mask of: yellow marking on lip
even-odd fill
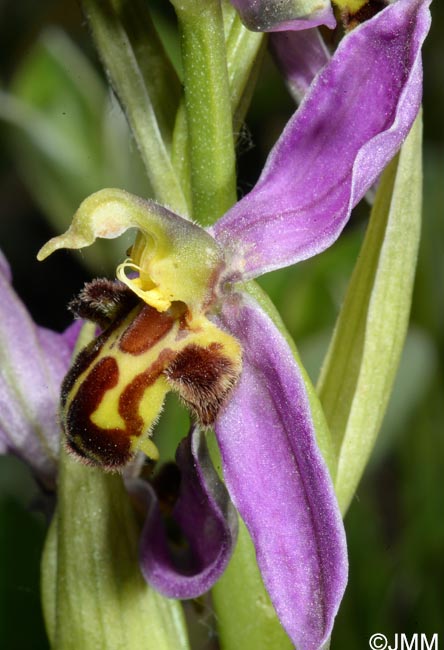
[[[156,381],[145,390],[139,403],[138,410],[139,414],[145,422],[156,419],[156,414],[159,414],[166,394],[169,390],[169,386],[163,374],[162,373]]]
[[[118,398],[116,403],[115,389],[111,389],[104,393],[98,408],[93,412],[90,418],[93,424],[104,430],[117,428],[124,429],[125,427],[125,423],[118,411]]]
[[[149,438],[139,438],[132,442],[131,447],[134,452],[139,451],[143,452],[146,456],[156,462],[159,458],[159,452],[157,447],[153,441]]]

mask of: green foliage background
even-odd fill
[[[350,556],[350,581],[333,636],[333,648],[365,648],[372,633],[382,632],[392,639],[395,633],[438,633],[444,644],[444,492],[441,485],[444,462],[444,296],[444,132],[442,125],[444,90],[442,78],[444,7],[436,0],[432,6],[433,26],[424,50],[425,72],[424,110],[425,134],[424,225],[410,331],[392,399],[375,452],[346,519]],[[88,257],[61,253],[43,264],[35,262],[35,253],[44,241],[69,218],[69,207],[100,186],[117,184],[147,194],[136,152],[116,107],[109,104],[105,88],[72,60],[64,73],[36,42],[49,25],[65,29],[99,71],[99,67],[75,0],[6,2],[0,5],[0,89],[11,88],[45,107],[56,86],[61,89],[56,102],[51,102],[51,122],[64,134],[67,151],[61,145],[50,184],[48,180],[48,160],[36,159],[23,132],[0,121],[0,245],[12,264],[16,288],[38,323],[57,330],[69,324],[65,304],[90,276],[111,274],[118,251],[102,247]],[[0,458],[0,647],[9,650],[37,650],[48,648],[39,605],[39,560],[47,523],[39,508],[43,502],[27,469],[15,458]],[[278,307],[287,326],[299,346],[309,372],[315,380],[364,232],[369,206],[361,204],[343,236],[328,252],[293,268],[268,275],[261,281]],[[254,184],[267,153],[294,108],[270,59],[266,60],[239,145],[239,192],[244,193]],[[184,417],[172,403],[157,435],[165,454],[171,453],[174,439],[185,433]],[[197,618],[196,649],[218,648],[207,624],[210,614],[206,605]],[[156,17],[167,38],[172,28],[160,1]],[[49,513],[51,506],[49,497],[44,506]]]

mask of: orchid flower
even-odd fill
[[[78,322],[61,334],[35,325],[26,309],[11,287],[11,275],[8,263],[0,250],[0,338],[5,343],[1,348],[0,385],[0,453],[11,453],[23,459],[31,468],[37,479],[47,488],[53,488],[56,474],[60,432],[57,415],[61,382],[68,369],[79,329]]]
[[[179,449],[178,462],[190,471],[182,493],[181,522],[198,557],[194,575],[184,574],[173,563],[157,526],[146,525],[142,536],[141,565],[146,579],[167,596],[186,598],[205,591],[219,576],[226,560],[202,547],[214,545],[221,528],[210,526],[225,509],[207,482],[206,460],[199,452],[198,434],[206,427],[214,426],[221,453],[226,486],[253,539],[263,579],[282,624],[299,650],[318,649],[328,638],[345,587],[347,567],[344,531],[329,474],[316,444],[314,428],[303,378],[285,339],[256,299],[248,281],[266,272],[305,260],[329,247],[343,230],[353,206],[361,199],[404,140],[420,107],[422,82],[420,49],[429,26],[428,0],[399,0],[349,34],[312,84],[304,100],[273,149],[256,187],[207,231],[153,201],[144,200],[117,189],[102,190],[83,201],[67,233],[48,242],[39,253],[40,260],[60,248],[78,249],[92,244],[97,237],[115,238],[131,227],[139,230],[129,258],[118,267],[119,285],[97,280],[86,287],[73,307],[75,312],[98,322],[104,332],[80,354],[66,378],[62,390],[62,420],[69,450],[84,462],[119,471],[140,449],[155,459],[157,451],[149,437],[167,391],[174,389],[191,409],[195,423],[193,436]],[[159,518],[151,511],[148,518],[154,524]],[[204,565],[211,554],[212,565]]]

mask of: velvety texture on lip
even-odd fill
[[[399,0],[359,27],[345,37],[330,61],[316,78],[300,107],[285,129],[271,153],[259,181],[254,188],[214,225],[213,232],[219,243],[229,249],[236,241],[236,248],[233,252],[233,264],[245,278],[252,278],[271,270],[292,264],[321,252],[337,238],[348,220],[353,207],[358,203],[403,142],[417,114],[422,96],[422,80],[421,47],[430,25],[429,0]]]

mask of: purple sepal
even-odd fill
[[[62,336],[68,348],[72,355],[74,349],[81,331],[86,321],[80,320],[75,320],[63,331]],[[72,361],[70,357],[69,362]]]
[[[268,271],[295,263],[321,252],[335,241],[349,218],[352,209],[364,195],[403,142],[419,109],[422,92],[421,47],[430,25],[429,0],[399,0],[347,35],[330,61],[316,78],[295,116],[291,119],[271,153],[257,186],[212,227],[212,232],[221,245],[232,252],[231,264],[244,279],[255,277]]]
[[[318,73],[330,60],[331,56],[318,29],[309,29],[300,31],[288,31],[271,34],[269,43],[272,54],[285,80],[290,93],[297,104],[301,103],[313,80]]]
[[[8,443],[8,441],[5,435],[0,428],[0,455],[7,454],[9,450]]]
[[[303,380],[288,345],[268,317],[251,297],[233,297],[231,303],[226,303],[222,317],[227,328],[241,341],[243,348],[243,371],[238,385],[216,423],[216,432],[222,457],[225,481],[232,500],[249,530],[256,549],[258,563],[265,585],[281,622],[298,650],[318,650],[329,636],[347,581],[347,556],[344,528],[329,474],[316,443],[309,405]]]
[[[3,252],[0,249],[0,273],[4,278],[7,282],[12,282],[12,276],[10,266]]]
[[[299,5],[299,0],[231,0],[232,4],[238,11],[244,24],[252,31],[267,32],[294,30],[303,30],[321,25],[334,29],[336,22],[332,8],[329,0],[322,0],[313,4],[314,10],[308,14],[303,14]]]
[[[69,366],[72,351],[71,340],[65,339],[64,335],[36,326],[23,304],[19,299],[11,286],[9,268],[2,255],[0,271],[0,339],[1,358],[0,371],[0,450],[19,456],[28,463],[41,481],[49,487],[54,485],[59,445],[60,431],[58,416],[59,399],[61,382]]]
[[[237,535],[237,515],[226,490],[212,464],[206,444],[204,435],[197,427],[181,443],[175,456],[181,472],[180,494],[172,515],[189,545],[174,557],[168,545],[164,524],[157,499],[152,488],[147,489],[148,510],[141,537],[140,548],[140,559],[142,572],[147,582],[160,592],[169,597],[184,599],[196,597],[210,589],[225,569],[232,553]]]

